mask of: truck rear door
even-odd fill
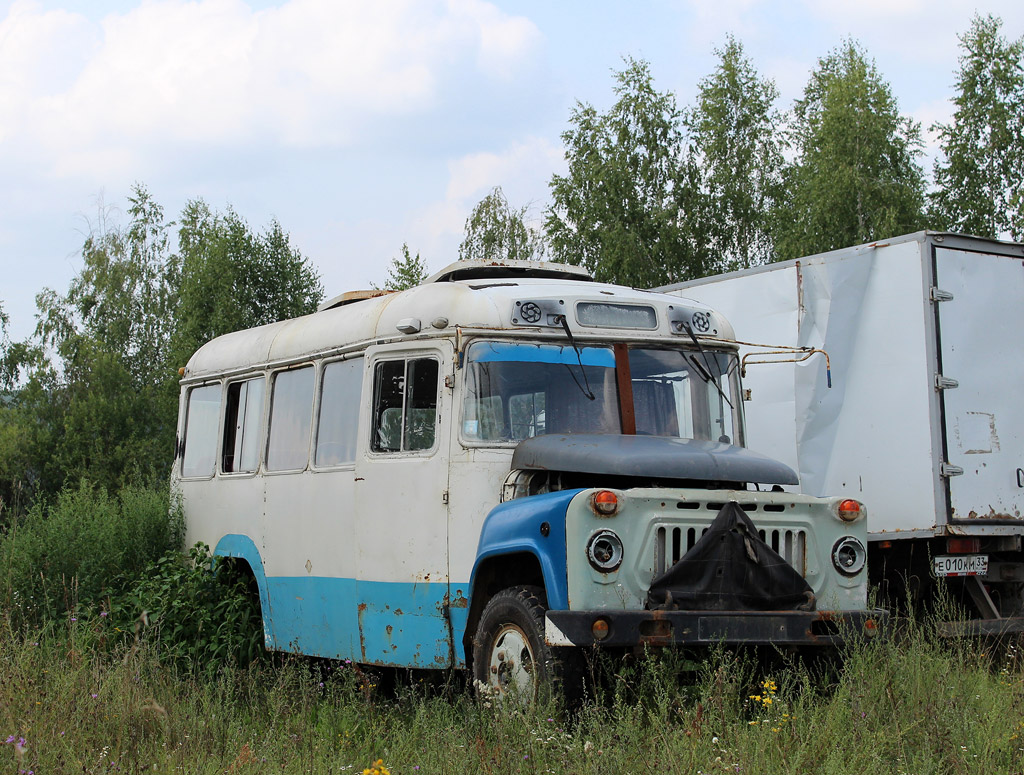
[[[949,381],[940,391],[945,437],[945,459],[950,466],[946,472],[951,522],[1024,521],[1024,403],[1021,399],[1024,378],[1024,260],[1016,256],[937,247],[934,252],[936,287],[954,297],[936,304],[939,374],[958,383],[954,388]]]

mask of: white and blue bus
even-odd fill
[[[259,594],[266,648],[385,666],[471,669],[475,679],[500,691],[535,688],[580,649],[722,643],[831,644],[851,633],[872,632],[880,613],[866,608],[865,507],[853,499],[815,498],[780,491],[798,479],[790,468],[745,448],[737,347],[730,324],[711,308],[678,297],[598,283],[577,267],[539,262],[457,262],[414,289],[393,293],[354,293],[327,302],[314,314],[219,337],[197,351],[183,372],[174,485],[183,497],[189,542],[202,541],[252,574]]]

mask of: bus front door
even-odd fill
[[[440,343],[429,349],[397,349],[390,345],[367,350],[367,368],[363,394],[371,401],[363,412],[362,451],[355,470],[355,499],[356,585],[360,662],[422,668],[446,667],[452,663],[452,643],[448,618],[448,462],[452,401],[443,376],[451,372],[452,348]]]

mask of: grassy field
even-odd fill
[[[553,705],[524,709],[498,706],[472,698],[460,682],[369,673],[349,664],[293,659],[258,664],[245,670],[209,670],[206,676],[182,675],[162,663],[155,643],[123,641],[105,616],[68,622],[24,635],[0,619],[0,773],[359,773],[376,768],[377,773],[646,773],[1018,773],[1024,770],[1024,671],[1014,643],[938,642],[923,625],[912,626],[898,638],[852,646],[827,676],[780,658],[769,668],[745,655],[715,650],[696,664],[667,653],[619,662],[594,701],[570,717]]]

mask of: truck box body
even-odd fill
[[[817,348],[827,352],[831,363],[831,388],[823,354],[798,362],[746,366],[747,446],[793,466],[800,475],[800,491],[811,496],[848,495],[867,504],[869,537],[875,541],[938,536],[1021,536],[1024,532],[1024,245],[948,234],[921,232],[883,241],[671,286],[662,290],[712,305],[732,320],[738,340],[759,344]],[[743,347],[742,353],[764,352],[764,348]]]

